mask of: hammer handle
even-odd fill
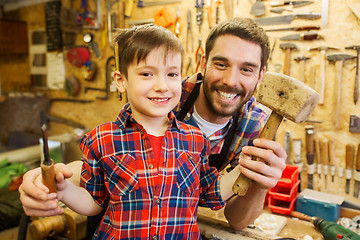
[[[48,165],[41,163],[42,181],[45,186],[47,186],[51,194],[56,192],[56,187],[55,170],[54,163],[51,159],[52,162],[51,165]]]
[[[283,72],[284,74],[289,76],[290,74],[290,64],[291,58],[290,60],[291,56],[291,50],[292,49],[289,48],[285,49],[285,56],[284,67]]]
[[[274,111],[272,111],[271,116],[270,114],[269,118],[260,134],[259,138],[267,139],[272,140],[274,137],[278,128],[282,122],[283,116],[282,116],[278,114]],[[238,195],[243,197],[246,193],[251,182],[252,181],[243,174],[240,174],[238,178],[236,180],[232,188],[233,192]],[[255,160],[254,156],[252,160]]]

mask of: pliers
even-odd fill
[[[195,53],[195,60],[197,65],[196,66],[195,72],[198,72],[198,70],[200,66],[201,58],[202,56],[205,52],[203,48],[201,43],[202,41],[201,35],[199,38],[199,45]]]

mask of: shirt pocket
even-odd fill
[[[109,190],[111,194],[111,200],[115,200],[122,196],[127,195],[133,191],[138,188],[138,178],[136,168],[136,164],[135,159],[130,155],[126,154],[119,156],[109,157],[107,165],[108,166],[104,166],[107,177],[108,187],[109,185]]]
[[[194,155],[184,152],[182,152],[177,159],[178,168],[177,171],[177,180],[176,184],[179,189],[186,192],[192,193],[198,189],[200,185],[200,181],[199,166],[200,164],[199,155]]]

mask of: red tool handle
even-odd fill
[[[313,40],[321,38],[319,37],[321,36],[317,33],[306,33],[308,34],[304,34],[303,37],[304,40]]]
[[[314,30],[319,30],[320,28],[320,26],[304,26],[300,27],[295,27],[295,30],[298,31]]]

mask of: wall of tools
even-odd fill
[[[63,81],[66,87],[50,85],[41,81],[34,81],[31,56],[6,56],[0,58],[0,72],[3,95],[11,92],[32,91],[45,93],[52,98],[60,98],[94,100],[85,104],[70,102],[54,102],[50,110],[52,115],[60,115],[83,124],[87,128],[91,128],[105,121],[113,121],[126,100],[124,96],[121,100],[112,86],[111,72],[114,64],[113,59],[112,36],[116,28],[125,28],[132,25],[154,22],[168,28],[182,40],[186,51],[184,62],[184,75],[190,75],[197,72],[199,57],[202,53],[207,33],[218,22],[231,17],[254,17],[268,32],[271,44],[271,55],[267,70],[287,74],[304,82],[320,93],[320,102],[306,123],[297,124],[284,120],[276,136],[276,140],[282,144],[288,153],[288,163],[301,166],[301,188],[311,188],[321,191],[345,196],[350,201],[360,202],[358,195],[360,186],[360,114],[358,68],[360,45],[360,3],[355,0],[276,1],[234,0],[194,0],[190,1],[180,0],[157,1],[109,0],[105,1],[89,0],[62,0],[60,10],[56,16],[60,21],[55,23],[46,7],[48,3],[38,4],[15,10],[5,10],[3,18],[16,18],[27,22],[29,35],[34,31],[44,31],[48,35],[56,36],[58,32],[49,30],[49,24],[53,24],[62,31],[62,43],[47,38],[47,43],[52,42],[51,50],[48,45],[44,52],[62,54],[64,72]],[[60,123],[50,122],[50,135],[73,131],[72,127]]]

